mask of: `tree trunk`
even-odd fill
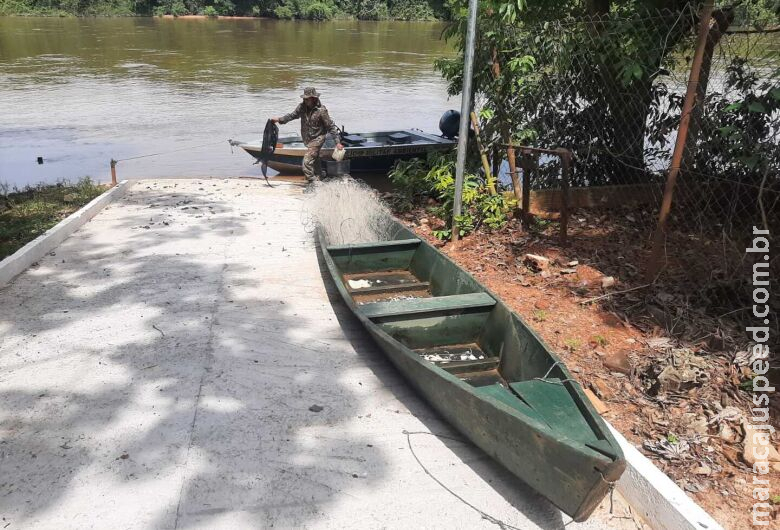
[[[713,12],[712,18],[715,23],[711,25],[704,51],[703,61],[700,75],[696,90],[696,99],[691,115],[689,130],[680,170],[684,172],[693,168],[698,136],[701,129],[701,122],[714,53],[716,47],[734,19],[734,13],[732,9],[720,9]]]

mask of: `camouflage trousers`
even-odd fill
[[[325,140],[325,135],[323,135],[310,140],[307,144],[307,151],[303,158],[302,169],[305,177],[308,182],[312,182],[319,181],[321,177],[321,169],[320,152]]]

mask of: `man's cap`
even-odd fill
[[[320,94],[318,93],[314,87],[305,87],[304,90],[303,95],[300,97],[304,99],[309,98],[319,98]]]

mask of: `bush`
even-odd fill
[[[183,0],[176,0],[170,3],[170,14],[175,16],[179,16],[186,15],[188,12],[184,4]]]
[[[327,4],[319,2],[315,2],[303,8],[302,13],[302,18],[320,21],[332,19],[334,15],[333,7]]]
[[[209,17],[214,17],[218,16],[218,14],[216,10],[213,6],[207,6],[203,9],[202,14]]]
[[[365,0],[359,4],[357,12],[357,18],[364,20],[380,20],[387,19],[389,16],[387,4],[382,0]]]
[[[418,158],[414,158],[409,160],[398,160],[388,175],[394,187],[394,207],[398,210],[403,211],[407,211],[431,194],[431,190],[429,184],[425,179],[428,169],[425,160]]]
[[[232,0],[214,0],[214,6],[216,11],[219,15],[228,16],[233,16],[236,12],[236,7]]]
[[[281,5],[276,7],[273,11],[275,17],[279,19],[291,19],[295,18],[295,14],[293,10],[290,6],[286,5]]]
[[[435,14],[433,9],[429,3],[425,0],[392,0],[389,12],[390,18],[401,20],[431,20],[435,18]]]
[[[164,15],[168,15],[179,16],[186,15],[188,11],[183,1],[184,0],[174,0],[174,1],[161,5],[156,6],[153,10],[153,15],[159,17]]]
[[[425,198],[432,197],[438,200],[438,204],[430,208],[432,214],[450,223],[453,217],[455,160],[452,154],[437,154],[430,156],[426,162],[419,159],[398,162],[389,176],[396,189],[396,208],[403,211],[423,202]],[[456,219],[459,229],[459,235],[465,236],[482,226],[492,229],[500,229],[506,224],[510,210],[516,206],[516,201],[505,197],[502,193],[491,195],[484,179],[474,171],[467,167],[462,194],[462,214]],[[451,236],[451,228],[433,231],[436,238],[447,239]]]

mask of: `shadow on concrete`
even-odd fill
[[[259,206],[245,217],[225,200],[168,191],[135,189],[111,208],[129,208],[128,215],[112,224],[110,234],[82,230],[43,261],[34,274],[25,274],[0,291],[0,323],[4,341],[0,348],[0,513],[13,527],[71,525],[171,527],[208,526],[231,514],[245,526],[306,526],[344,494],[370,452],[373,468],[368,483],[383,480],[384,459],[358,436],[328,437],[316,435],[319,427],[332,427],[358,414],[360,399],[334,376],[338,366],[309,345],[308,330],[319,326],[315,316],[297,313],[279,294],[279,286],[261,273],[262,260],[238,261],[234,251],[251,252],[249,223],[277,222]],[[313,403],[332,403],[317,414],[309,410]],[[206,252],[195,250],[206,239],[214,245]],[[248,293],[242,287],[251,284],[256,288]],[[92,223],[107,223],[98,216]]]

